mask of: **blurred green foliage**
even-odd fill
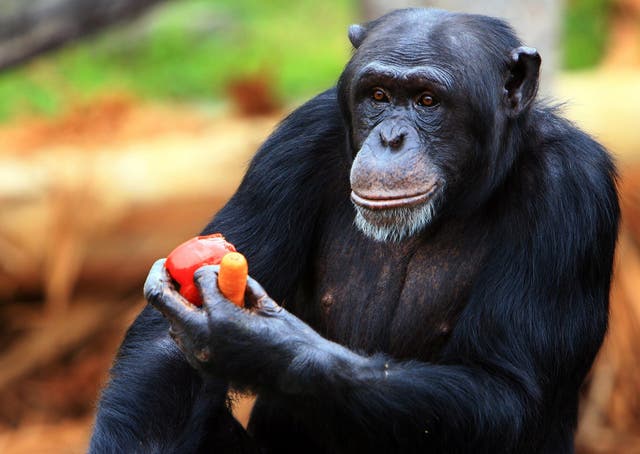
[[[203,101],[219,99],[230,80],[261,74],[273,83],[277,94],[287,102],[327,88],[334,84],[348,57],[351,49],[347,37],[347,28],[356,16],[354,0],[333,0],[329,2],[310,0],[182,0],[165,4],[134,24],[113,29],[37,59],[23,67],[0,74],[0,120],[23,114],[56,114],[70,105],[107,91],[131,92],[143,98]]]
[[[606,43],[608,28],[609,12],[611,5],[611,0],[569,0],[566,8],[565,25],[563,40],[564,50],[564,67],[569,70],[583,69],[595,66],[602,58]]]
[[[209,102],[221,99],[230,80],[261,74],[272,81],[277,94],[286,102],[309,96],[334,84],[350,53],[350,47],[346,34],[347,26],[357,18],[357,0],[334,0],[321,2],[314,0],[181,0],[163,5],[135,23],[110,30],[38,59],[25,66],[0,74],[0,121],[16,115],[31,114],[55,115],[71,105],[82,102],[107,91],[131,93],[146,99],[164,99]],[[565,24],[565,66],[570,69],[584,68],[596,64],[602,54],[606,32],[608,0],[569,0]]]

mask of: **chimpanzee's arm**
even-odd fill
[[[511,226],[527,224],[503,222],[491,244],[495,245],[438,363],[395,361],[384,355],[364,356],[321,337],[306,324],[274,303],[253,279],[249,282],[250,309],[241,309],[223,299],[217,288],[217,268],[205,266],[196,272],[196,281],[203,291],[205,302],[203,310],[191,310],[174,290],[159,261],[153,268],[145,287],[146,296],[170,319],[177,341],[193,365],[207,372],[226,377],[236,386],[248,388],[277,401],[318,436],[321,443],[339,452],[355,451],[402,452],[431,448],[436,452],[572,452],[571,424],[575,424],[578,390],[601,343],[607,323],[608,295],[618,216],[615,188],[608,176],[585,174],[566,184],[592,185],[589,179],[601,180],[596,185],[559,206],[554,182],[548,181],[549,203],[555,206],[556,216],[542,216],[524,232]]]
[[[323,171],[331,166],[344,145],[344,132],[335,98],[335,91],[331,90],[310,101],[290,115],[259,150],[236,194],[207,227],[204,233],[221,232],[250,259],[253,275],[260,277],[274,295],[284,299],[290,292],[303,269],[312,231],[320,205]],[[201,449],[243,444],[246,437],[225,407],[226,382],[211,377],[204,382],[199,374],[190,367],[168,334],[168,325],[160,313],[148,306],[129,330],[111,372],[111,379],[100,400],[90,452],[192,452]],[[274,263],[278,263],[283,272],[269,273]],[[232,452],[241,452],[237,446]]]
[[[129,330],[111,371],[111,380],[101,397],[89,451],[95,453],[152,452],[196,452],[207,447],[242,446],[245,437],[239,425],[226,410],[225,401],[227,385],[223,380],[210,378],[205,382],[188,364],[168,334],[168,323],[151,306],[147,306]]]
[[[549,288],[523,289],[506,286],[476,297],[456,328],[443,360],[436,364],[393,360],[385,355],[363,356],[324,338],[268,298],[255,281],[250,281],[252,310],[240,309],[223,299],[217,291],[216,268],[203,267],[196,273],[205,295],[205,310],[195,310],[187,306],[158,272],[163,267],[160,261],[151,272],[146,291],[148,297],[171,321],[176,340],[195,367],[230,380],[237,388],[247,388],[278,402],[322,440],[317,440],[338,452],[358,451],[401,452],[435,447],[437,452],[548,452],[540,446],[528,446],[549,414],[548,409],[560,395],[568,413],[575,411],[574,397],[602,339],[606,324],[607,292],[605,287],[573,288],[577,296],[567,300],[547,299],[543,302],[533,291],[545,293]],[[549,440],[557,453],[570,447],[571,439]]]

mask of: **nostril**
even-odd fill
[[[400,147],[403,143],[404,139],[404,134],[400,134],[395,137],[392,140],[388,141],[388,145],[393,149],[396,149]]]
[[[380,140],[383,146],[388,146],[388,144],[389,144],[387,139],[382,131],[380,131],[379,134]]]
[[[406,134],[405,132],[401,132],[396,134],[393,133],[389,134],[390,139],[383,131],[379,131],[379,135],[381,143],[384,147],[388,147],[395,150],[399,149],[403,145]]]

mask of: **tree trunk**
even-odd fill
[[[84,36],[92,34],[110,25],[130,19],[135,18],[150,7],[165,0],[0,0],[0,70],[14,66],[47,51],[55,49]]]

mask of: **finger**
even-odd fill
[[[209,314],[220,316],[224,318],[229,317],[233,314],[238,315],[243,310],[225,297],[218,287],[218,277],[220,265],[208,265],[200,268],[194,273],[194,282],[199,289],[203,297],[204,302],[203,306]]]
[[[147,300],[150,300],[162,292],[162,288],[165,281],[170,279],[164,266],[166,259],[159,259],[152,265],[144,285],[144,295]]]
[[[194,274],[194,282],[202,294],[204,300],[207,300],[211,303],[216,303],[221,299],[225,299],[218,287],[218,279],[219,265],[206,265],[197,269]]]
[[[261,285],[254,279],[249,276],[247,280],[246,296],[252,301],[258,301],[266,297],[268,297],[267,293]]]
[[[149,303],[157,309],[174,325],[185,328],[197,323],[198,314],[200,311],[194,306],[188,303],[175,289],[168,273],[164,267],[164,260],[157,260],[152,267],[145,283],[144,290],[145,296]]]
[[[264,289],[255,279],[248,277],[247,282],[246,296],[250,307],[258,309],[279,310],[282,308],[272,300]]]

